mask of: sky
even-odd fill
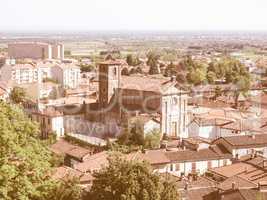
[[[13,30],[17,31],[48,30],[66,30],[74,31],[78,30],[82,31],[99,30],[137,30],[178,31],[203,30],[207,31],[218,30],[243,31],[241,30],[258,31],[267,31],[267,0],[1,0],[0,23],[0,31]]]

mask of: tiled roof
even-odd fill
[[[197,151],[188,150],[173,152],[166,152],[166,156],[173,162],[184,162],[208,160],[226,159],[230,159],[232,157],[231,155],[224,147],[220,146],[212,146],[206,149],[201,149]]]
[[[175,82],[171,82],[169,79],[163,78],[155,78],[139,76],[122,76],[120,86],[121,89],[125,89],[143,91],[149,91],[159,93],[161,93],[165,91],[172,86],[175,86],[176,84]]]
[[[61,167],[56,168],[52,176],[53,179],[60,180],[69,180],[74,178],[78,178],[79,179],[81,184],[84,184],[92,182],[94,178],[90,173],[83,173],[79,171],[69,167],[65,166],[61,166]]]
[[[234,176],[227,178],[227,179],[219,184],[218,188],[222,189],[223,190],[228,190],[232,188],[232,183],[235,183],[235,187],[240,189],[243,188],[253,188],[257,186],[258,185],[248,180],[238,176]]]
[[[90,156],[88,155],[92,154],[92,150],[88,149],[75,145],[72,144],[63,139],[59,140],[54,144],[50,146],[51,151],[55,153],[55,154],[62,155],[67,155],[71,156],[80,160],[83,159],[85,159],[85,156]]]
[[[254,134],[253,136],[249,135],[242,135],[232,136],[228,137],[220,138],[214,141],[215,145],[216,144],[220,143],[220,140],[223,140],[227,142],[227,143],[235,148],[244,148],[259,147],[263,147],[267,146],[267,134]]]
[[[76,169],[82,172],[91,172],[95,170],[98,170],[108,165],[108,159],[107,161],[108,156],[108,152],[106,151],[102,151],[104,152],[97,153],[90,156],[86,158],[86,160],[82,163],[77,164],[73,167]]]

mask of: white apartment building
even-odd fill
[[[10,80],[17,84],[33,83],[36,82],[40,81],[39,79],[38,70],[35,65],[31,64],[17,64],[13,65],[4,65],[1,69],[1,73],[0,80],[3,81],[9,82]]]
[[[77,88],[81,82],[80,69],[77,65],[71,64],[59,64],[61,65],[57,65],[52,68],[52,75],[53,79],[54,79],[65,88]]]

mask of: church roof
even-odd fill
[[[135,90],[144,91],[148,91],[162,94],[163,93],[169,89],[171,87],[175,87],[176,83],[177,82],[173,82],[166,78],[155,78],[140,76],[123,76],[121,77],[120,88],[123,89]]]

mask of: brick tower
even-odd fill
[[[100,108],[106,108],[109,104],[112,97],[113,96],[116,89],[119,88],[120,81],[121,75],[121,71],[120,73],[121,67],[121,63],[112,59],[110,59],[103,62],[99,63],[99,102]]]

